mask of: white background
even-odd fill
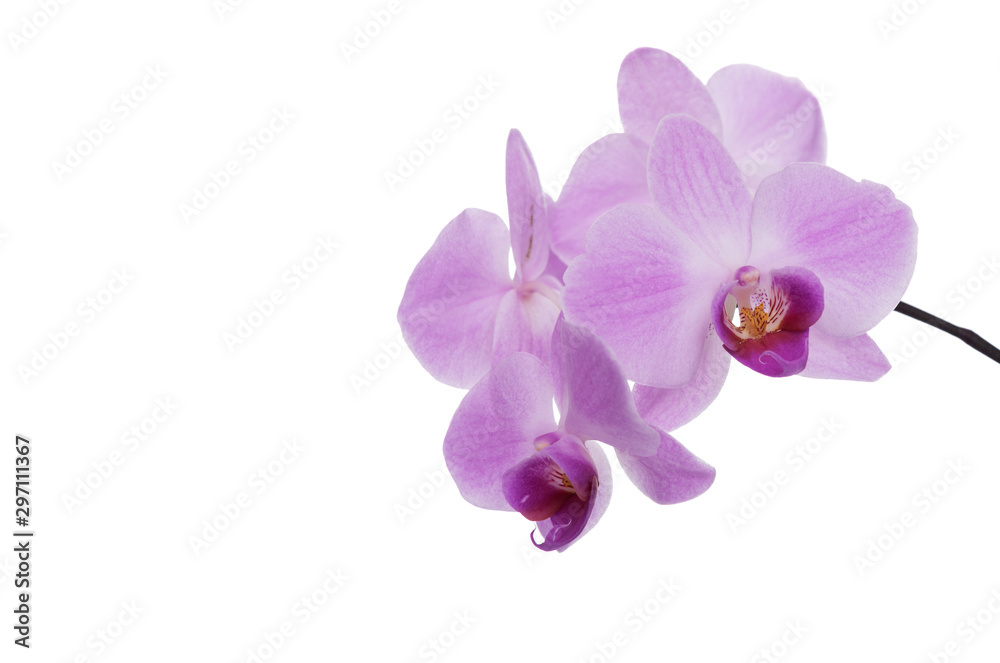
[[[886,37],[878,25],[893,14],[892,2],[775,0],[695,3],[590,0],[552,21],[559,2],[409,1],[350,62],[342,50],[387,2],[248,1],[220,17],[211,0],[154,3],[102,0],[67,3],[16,51],[10,40],[40,8],[33,0],[9,0],[0,15],[2,116],[0,287],[3,438],[2,531],[14,531],[12,485],[14,433],[32,439],[33,485],[32,650],[13,646],[12,543],[0,552],[3,661],[247,661],[249,648],[281,661],[360,660],[753,661],[762,648],[788,661],[924,661],[954,640],[952,661],[995,661],[1000,651],[1000,617],[987,607],[999,586],[997,366],[951,338],[893,313],[872,334],[899,365],[877,384],[764,379],[735,365],[719,400],[675,436],[719,470],[715,485],[695,502],[655,507],[618,474],[611,508],[597,527],[564,554],[534,554],[526,519],[469,506],[443,474],[442,438],[462,392],[436,383],[398,343],[396,309],[408,274],[448,220],[472,205],[506,215],[503,154],[509,128],[523,131],[546,183],[556,188],[578,151],[617,124],[616,75],[622,57],[637,46],[653,46],[682,55],[699,33],[706,48],[685,55],[702,81],[724,65],[747,61],[801,79],[821,97],[829,141],[829,164],[854,178],[899,183],[920,227],[920,257],[906,300],[999,341],[1000,278],[982,265],[1000,252],[997,211],[997,5],[989,2],[909,2],[907,21]],[[392,192],[383,175],[440,126],[448,139]],[[180,209],[231,159],[242,169],[202,212],[185,224]],[[232,353],[223,338],[276,288],[286,299]],[[61,182],[52,168],[107,117],[114,128]],[[296,119],[250,162],[240,145],[285,107]],[[340,245],[297,289],[283,275],[312,254],[322,236]],[[730,519],[779,470],[790,478],[742,527]],[[444,115],[491,76],[500,86],[458,127]],[[139,445],[121,439],[155,411],[157,399],[171,399],[177,410]],[[951,461],[970,469],[925,512],[913,496],[944,477]],[[148,66],[167,74],[123,119],[115,100],[142,83]],[[71,322],[79,329],[35,376],[20,370]],[[799,470],[785,459],[832,420],[839,429]],[[86,305],[123,268],[132,280],[100,313],[84,316]],[[949,129],[957,137],[926,171],[909,164]],[[191,543],[214,519],[226,529],[197,554]],[[260,493],[250,476],[269,465],[281,474]],[[880,537],[907,512],[915,518],[898,541]],[[871,568],[858,569],[872,542],[888,549]],[[314,594],[326,602],[304,621],[300,599]],[[243,492],[249,500],[232,520],[219,511]],[[294,438],[303,450],[281,464],[282,442]],[[733,19],[714,37],[707,28],[726,8]],[[955,628],[976,615],[989,623],[979,632]],[[291,627],[274,652],[265,646],[286,621]],[[123,601],[142,611],[133,621],[121,612]]]

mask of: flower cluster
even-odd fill
[[[732,359],[761,375],[877,380],[890,365],[867,333],[895,307],[912,277],[916,254],[916,228],[909,209],[884,185],[854,180],[824,165],[827,140],[818,103],[800,82],[747,64],[725,67],[703,84],[676,57],[645,47],[626,56],[617,81],[623,133],[603,137],[582,152],[556,202],[543,192],[533,158],[520,132],[511,130],[505,151],[509,226],[491,212],[468,208],[446,226],[409,278],[397,316],[405,339],[424,369],[446,384],[467,389],[443,441],[447,465],[465,499],[482,508],[517,511],[537,525],[542,550],[563,550],[595,525],[606,508],[611,490],[610,465],[599,442],[613,447],[625,474],[643,493],[661,505],[696,498],[712,484],[716,472],[668,434],[700,414],[720,392]]]

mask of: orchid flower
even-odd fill
[[[771,376],[801,375],[871,381],[886,373],[890,364],[866,332],[894,309],[912,277],[916,255],[916,227],[908,207],[896,199],[887,187],[867,181],[857,182],[821,164],[793,164],[763,179],[753,197],[731,155],[709,129],[684,114],[663,118],[651,144],[648,172],[653,206],[623,205],[601,216],[589,231],[585,252],[566,270],[563,309],[568,321],[591,325],[615,352],[630,379],[651,387],[682,388],[689,383],[725,379],[716,364],[729,362],[720,350],[753,370]],[[637,389],[636,399],[645,415],[656,397]]]
[[[447,465],[463,497],[473,505],[488,509],[517,511],[536,524],[545,541],[533,543],[542,550],[564,550],[593,527],[607,508],[612,489],[610,464],[597,439],[615,448],[626,475],[650,498],[663,505],[689,500],[705,491],[714,481],[715,471],[663,431],[649,425],[639,417],[622,370],[605,344],[588,330],[558,319],[554,331],[550,367],[528,353],[516,353],[496,363],[490,372],[468,392],[456,411],[445,438],[444,451]],[[561,418],[557,424],[553,412],[555,398]]]
[[[663,51],[642,47],[628,54],[621,65],[618,80],[619,110],[624,132],[605,136],[586,148],[576,161],[558,199],[550,210],[552,250],[567,264],[583,251],[587,232],[592,222],[602,213],[624,203],[651,204],[646,171],[650,145],[658,122],[668,114],[686,114],[699,122],[720,139],[738,165],[750,190],[755,190],[764,177],[794,162],[824,162],[826,151],[824,124],[817,99],[799,81],[750,65],[731,65],[719,70],[704,85],[680,60]]]
[[[397,316],[405,341],[424,368],[437,380],[456,387],[469,388],[487,372],[493,362],[519,351],[529,352],[547,363],[553,327],[560,311],[558,300],[562,271],[556,260],[550,267],[548,216],[549,200],[542,191],[535,163],[519,131],[510,131],[506,153],[506,177],[510,232],[498,215],[476,209],[466,209],[444,228],[434,243],[415,268],[407,284]],[[508,257],[513,249],[515,268],[513,277],[509,274]]]

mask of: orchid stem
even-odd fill
[[[900,302],[895,308],[896,311],[944,331],[958,338],[981,353],[999,363],[1000,363],[1000,349],[994,346],[973,331],[959,327],[904,302]]]

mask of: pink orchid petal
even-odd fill
[[[511,245],[520,277],[525,282],[534,281],[544,270],[548,260],[550,239],[547,206],[547,198],[542,190],[537,170],[532,155],[519,131],[510,130],[506,152],[506,182],[510,227]]]
[[[683,113],[690,116],[717,135],[721,135],[721,122],[714,102],[707,88],[680,60],[666,52],[651,48],[639,48],[627,55],[620,68],[618,80],[619,111],[626,133],[632,134],[650,144],[660,119],[667,115]]]
[[[690,422],[705,410],[719,394],[728,374],[731,357],[710,325],[705,339],[701,359],[696,372],[690,382],[680,387],[668,389],[636,385],[633,392],[638,411],[643,420],[652,425],[665,431],[672,431]]]
[[[490,372],[466,394],[454,415],[444,440],[444,454],[447,466],[463,497],[472,504],[487,509],[512,510],[503,494],[502,479],[504,472],[536,453],[535,439],[556,429],[552,407],[553,389],[549,369],[536,358],[519,352],[496,364]]]
[[[890,370],[891,364],[872,339],[866,334],[848,338],[840,338],[829,335],[812,328],[809,339],[809,357],[805,369],[800,373],[803,377],[868,381],[878,380]]]
[[[560,404],[563,429],[583,439],[595,439],[640,456],[655,454],[659,438],[655,431],[640,418],[621,367],[605,344],[586,328],[573,325],[560,318],[556,325],[553,337],[553,373],[556,382],[561,383]]]
[[[751,247],[750,224],[752,202],[751,195],[738,168],[721,143],[703,126],[687,116],[673,115],[662,119],[650,149],[648,173],[650,193],[657,209],[713,259],[732,270],[746,263]]]
[[[906,290],[915,266],[917,230],[909,207],[897,200],[887,187],[868,181],[857,182],[825,166],[817,164],[791,164],[783,170],[764,179],[756,193],[753,212],[753,252],[749,262],[763,271],[790,265],[806,268],[818,276],[824,287],[825,310],[814,328],[834,336],[851,337],[865,333],[892,311]]]
[[[512,287],[508,262],[510,248],[507,228],[498,215],[475,209],[467,209],[447,225],[415,268],[406,286],[397,316],[405,341],[423,367],[437,380],[456,387],[469,388],[487,372],[493,357],[494,328],[501,299]]]
[[[537,292],[526,295],[511,289],[503,297],[498,308],[494,340],[494,361],[498,361],[516,352],[527,352],[537,357],[545,363],[549,364],[552,333],[560,311],[557,304],[547,297]]]
[[[670,435],[659,429],[660,443],[656,455],[651,457],[637,457],[622,451],[617,452],[619,460],[625,473],[641,492],[658,504],[673,504],[689,500],[705,492],[713,484],[716,474],[715,469],[694,455]]]
[[[706,327],[710,320],[710,304],[717,289],[729,276],[729,270],[711,261],[701,250],[654,209],[645,206],[623,205],[608,212],[595,222],[588,237],[587,252],[575,260],[566,271],[563,295],[563,310],[568,321],[594,330],[609,346],[624,369],[626,377],[642,384],[659,387],[679,387],[690,381],[696,372],[702,352]]]
[[[647,179],[648,143],[628,134],[610,134],[591,144],[578,157],[561,192],[558,200],[550,210],[550,220],[552,236],[552,250],[567,264],[584,251],[586,235],[594,220],[604,212],[624,203],[648,204],[650,200]]]
[[[824,162],[826,155],[826,138],[822,114],[817,100],[798,79],[786,77],[755,66],[740,64],[718,70],[706,84],[718,108],[723,128],[724,143],[745,176],[749,187],[754,191],[763,178],[794,162]]]
[[[584,536],[597,524],[606,511],[612,494],[612,471],[606,455],[598,443],[589,441],[584,444],[593,461],[597,471],[597,477],[591,487],[590,499],[584,502],[575,497],[569,498],[560,511],[547,520],[539,522],[537,527],[544,540],[540,542],[535,541],[534,531],[531,536],[532,542],[542,550],[564,552],[570,545]]]
[[[561,290],[561,285],[565,271],[567,267],[567,263],[563,262],[554,252],[550,251],[549,256],[545,270],[543,274],[543,279],[547,277],[553,279],[559,290]]]

